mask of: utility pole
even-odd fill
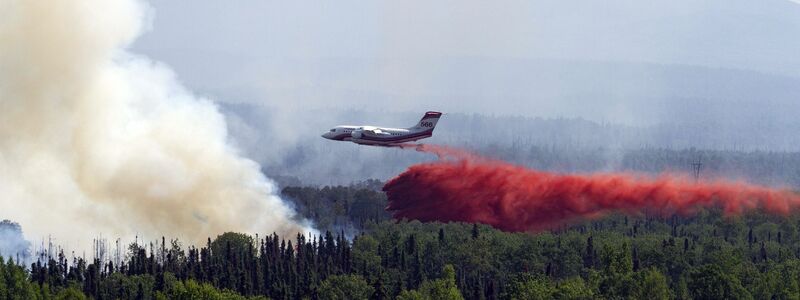
[[[699,156],[696,162],[692,163],[694,179],[694,180],[696,184],[699,180],[700,171],[701,171],[703,163],[702,162],[702,156]]]

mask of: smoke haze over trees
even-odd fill
[[[23,263],[30,263],[31,257],[31,243],[24,238],[21,226],[20,225],[9,220],[0,221],[0,255],[8,258],[12,258],[17,261]]]
[[[689,125],[666,124],[647,126],[631,126],[615,123],[600,123],[579,118],[540,118],[451,113],[443,116],[432,137],[420,142],[461,147],[488,157],[507,161],[535,169],[559,172],[571,172],[630,171],[655,174],[666,172],[691,174],[693,163],[702,162],[701,175],[704,179],[727,179],[740,180],[772,186],[800,187],[800,175],[795,171],[800,165],[800,149],[794,146],[779,146],[797,138],[789,129],[772,131],[762,128],[762,133],[719,135],[717,129],[693,130]],[[369,112],[364,110],[332,111],[313,110],[304,112],[318,117],[297,124],[297,128],[285,130],[270,123],[273,115],[268,107],[247,104],[223,105],[223,111],[230,121],[233,138],[249,157],[261,162],[263,171],[281,181],[280,176],[297,178],[292,184],[346,184],[372,178],[387,180],[403,171],[410,164],[436,159],[430,155],[394,149],[375,147],[361,147],[348,143],[334,142],[314,136],[302,138],[306,133],[316,133],[341,123],[358,124],[377,124],[389,126],[408,126],[420,118],[420,113]],[[275,139],[282,141],[282,147],[275,147]]]

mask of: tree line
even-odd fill
[[[30,266],[19,266],[11,257],[0,264],[0,299],[72,299],[83,297],[98,299],[536,299],[792,299],[800,297],[800,219],[794,216],[773,216],[754,212],[739,216],[724,215],[720,210],[709,209],[690,216],[663,218],[642,216],[614,215],[535,233],[512,233],[499,231],[484,225],[460,223],[441,224],[402,220],[363,221],[355,236],[329,231],[320,235],[285,237],[225,233],[196,246],[183,246],[179,241],[163,239],[152,243],[129,245],[122,261],[74,258],[61,253],[38,257]],[[360,187],[305,188],[308,195],[340,195],[331,199],[347,199],[351,205],[372,189]],[[341,211],[333,213],[352,219],[364,211],[345,206]]]

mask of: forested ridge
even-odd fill
[[[617,171],[656,174],[665,172],[691,174],[693,163],[702,162],[701,179],[739,179],[758,184],[800,187],[800,152],[795,151],[727,150],[714,150],[690,148],[670,148],[644,145],[640,147],[623,148],[577,143],[577,145],[540,142],[527,140],[509,136],[509,140],[484,143],[473,143],[466,140],[457,140],[444,144],[488,157],[543,171],[588,173]],[[371,149],[353,149],[349,147],[319,147],[305,145],[298,147],[291,152],[295,157],[263,169],[267,174],[283,186],[294,186],[312,183],[318,185],[345,184],[370,178],[390,178],[405,170],[410,165],[435,159],[432,155],[403,150]],[[334,158],[338,163],[331,163],[325,160]],[[345,160],[348,164],[338,164]]]
[[[285,188],[284,193],[305,202],[307,212],[316,212],[312,217],[348,223],[359,232],[349,238],[341,231],[328,231],[317,236],[251,236],[239,233],[228,233],[209,239],[205,245],[182,245],[179,241],[164,239],[150,243],[135,243],[128,246],[124,260],[120,263],[72,257],[62,253],[42,254],[29,266],[18,266],[11,256],[0,266],[0,299],[42,299],[78,297],[101,299],[240,299],[266,297],[272,299],[427,299],[620,299],[624,298],[685,299],[786,299],[800,297],[800,218],[763,215],[757,212],[742,216],[723,216],[719,211],[707,210],[692,216],[661,218],[617,215],[538,233],[506,233],[481,225],[457,223],[446,224],[409,221],[374,221],[373,201],[385,201],[381,193],[362,183],[351,187]]]

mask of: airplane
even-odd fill
[[[404,143],[410,142],[430,137],[438,121],[442,114],[441,112],[428,111],[415,126],[407,128],[390,128],[371,126],[358,126],[342,125],[334,127],[321,136],[327,139],[339,141],[350,141],[362,145],[380,146],[389,147],[404,147],[409,145]]]

